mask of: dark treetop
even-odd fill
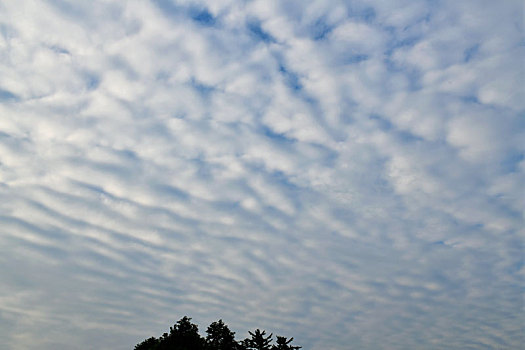
[[[191,323],[191,318],[186,316],[181,319],[171,328],[169,333],[164,333],[160,338],[151,337],[136,345],[134,350],[297,350],[301,348],[300,346],[289,345],[294,339],[281,336],[277,336],[275,344],[272,344],[272,332],[267,336],[266,331],[257,329],[253,332],[248,332],[250,337],[240,341],[235,341],[235,332],[230,331],[227,325],[221,320],[212,323],[206,330],[206,337],[204,338],[199,334],[197,325]]]

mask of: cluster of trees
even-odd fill
[[[297,350],[302,347],[289,344],[294,340],[277,335],[275,344],[273,344],[272,334],[267,335],[266,332],[258,329],[253,332],[249,332],[250,337],[240,341],[235,341],[235,332],[230,331],[227,325],[221,320],[212,323],[207,329],[205,338],[200,336],[197,325],[191,323],[191,318],[185,316],[172,327],[170,327],[170,333],[164,333],[160,338],[151,337],[136,345],[134,350]]]

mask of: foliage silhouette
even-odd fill
[[[160,344],[159,350],[204,350],[204,339],[198,334],[198,326],[190,322],[191,318],[184,316],[177,324],[170,328],[170,332],[165,342]]]
[[[143,341],[135,346],[134,350],[297,350],[302,347],[290,345],[294,338],[286,339],[288,338],[277,335],[276,344],[272,345],[272,333],[267,336],[264,330],[257,329],[253,332],[248,332],[251,337],[239,342],[235,340],[235,335],[221,319],[209,325],[206,331],[207,335],[206,338],[201,337],[196,324],[191,323],[191,318],[185,316],[170,328],[170,333],[164,333],[160,338],[151,337]]]
[[[288,344],[293,341],[293,337],[289,339],[285,337],[281,336],[277,336],[276,345],[272,346],[272,350],[297,350],[303,348],[300,346],[294,346]]]
[[[159,339],[155,338],[156,337],[151,337],[136,345],[134,349],[137,350],[144,350],[157,349],[157,347],[159,343]]]
[[[230,331],[227,325],[224,324],[222,320],[214,322],[209,326],[207,330],[206,345],[206,349],[212,350],[240,350],[241,346],[235,341],[235,332]]]
[[[272,334],[265,337],[266,332],[264,331],[261,332],[259,329],[256,329],[254,333],[250,332],[251,338],[247,338],[243,341],[243,345],[249,350],[271,350],[270,346],[272,339]]]

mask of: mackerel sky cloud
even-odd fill
[[[255,327],[291,337],[306,350],[517,349],[524,343],[525,73],[523,1],[455,0],[186,1],[182,0],[128,1],[8,0],[0,3],[0,338],[4,349],[129,349],[145,338],[159,335],[185,314],[202,328],[221,317],[242,339]]]

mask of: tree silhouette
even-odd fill
[[[159,341],[157,338],[153,337],[151,337],[136,345],[134,349],[135,350],[147,350],[156,349],[156,347],[159,343]]]
[[[134,350],[297,350],[302,347],[290,345],[294,338],[287,339],[286,337],[277,336],[276,344],[272,346],[272,334],[266,336],[266,331],[257,329],[253,332],[248,332],[251,337],[239,342],[235,341],[235,335],[221,319],[212,323],[206,330],[207,335],[205,339],[199,335],[198,326],[190,322],[191,318],[185,316],[170,328],[169,333],[165,333],[159,338],[151,337],[136,345]]]
[[[282,336],[277,336],[276,345],[272,346],[272,350],[297,350],[302,348],[299,346],[297,346],[287,345],[293,341],[293,337],[287,340],[287,338]]]
[[[271,350],[270,344],[272,340],[272,333],[265,338],[266,332],[264,331],[261,332],[259,329],[256,329],[254,333],[250,332],[251,338],[246,338],[243,343],[246,348],[250,350]]]
[[[235,332],[230,331],[227,325],[224,324],[222,320],[218,320],[220,321],[213,322],[208,328],[206,332],[207,333],[206,342],[206,349],[213,350],[239,350],[240,348],[239,344],[235,340]]]
[[[171,326],[169,336],[165,334],[159,343],[158,350],[204,350],[204,339],[198,334],[198,326],[192,323],[191,322],[191,318],[185,316],[180,320],[172,327]]]

